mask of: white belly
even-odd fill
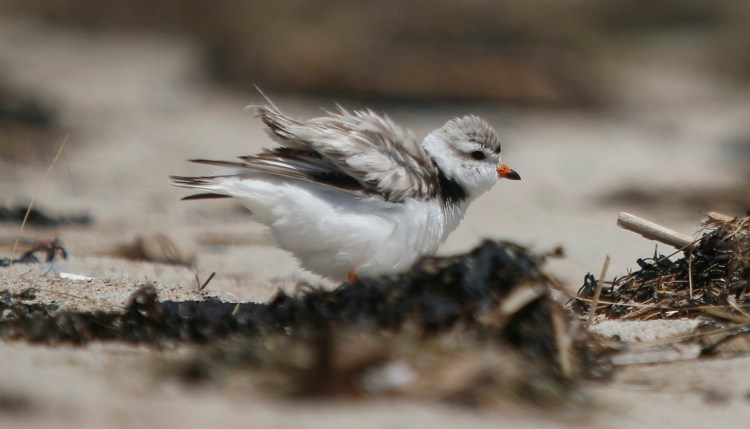
[[[335,190],[322,191],[317,185],[278,183],[260,181],[244,181],[243,198],[235,194],[254,214],[257,220],[269,226],[279,246],[295,255],[303,267],[321,275],[337,280],[345,279],[350,272],[362,276],[370,276],[400,272],[406,270],[424,255],[433,254],[457,225],[465,210],[461,209],[446,214],[435,201],[408,201],[401,203],[389,203],[376,198],[357,199],[351,194]]]

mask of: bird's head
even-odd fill
[[[510,168],[501,161],[501,148],[498,136],[493,128],[477,116],[470,115],[448,121],[444,126],[431,132],[425,139],[423,143],[424,148],[444,175],[449,179],[461,185],[472,200],[487,191],[500,179],[520,180],[520,175]]]

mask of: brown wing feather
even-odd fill
[[[378,195],[388,201],[401,202],[410,197],[422,198],[435,197],[439,189],[438,170],[432,161],[411,132],[398,126],[388,118],[379,116],[368,110],[351,112],[341,109],[336,113],[302,122],[288,117],[273,106],[254,105],[249,107],[260,117],[270,136],[282,146],[253,155],[240,157],[240,161],[224,161],[195,159],[191,162],[230,168],[232,175],[240,176],[257,172],[308,181],[359,194]],[[173,177],[173,183],[178,186],[199,188],[210,184],[215,176],[200,177]],[[187,199],[211,198],[202,193]]]
[[[286,149],[295,152],[318,155],[314,162],[305,164],[310,167],[326,166],[331,172],[343,174],[358,182],[367,192],[379,194],[389,201],[398,202],[410,197],[422,198],[435,196],[438,171],[425,151],[410,132],[398,126],[388,118],[379,116],[370,111],[356,111],[351,113],[342,109],[337,113],[303,122],[289,118],[274,107],[257,105],[249,107],[256,112],[266,126],[271,137]],[[289,153],[273,153],[288,157]]]
[[[361,184],[320,157],[316,152],[302,151],[282,147],[271,150],[267,150],[255,155],[239,157],[242,161],[230,161],[199,159],[192,159],[191,162],[229,168],[231,173],[219,175],[222,176],[240,176],[257,172],[297,179],[324,185],[349,192],[364,194],[370,194],[371,190],[365,188]],[[219,176],[188,177],[182,176],[169,176],[175,185],[185,187],[197,187],[211,183],[212,179]],[[220,198],[219,196],[209,198],[208,194],[198,194],[198,195],[186,197],[187,199]]]
[[[184,201],[191,200],[215,199],[231,198],[231,196],[211,193],[202,193],[200,194],[196,194],[190,195],[182,198],[180,199]]]

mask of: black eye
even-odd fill
[[[470,154],[473,159],[476,160],[480,161],[485,159],[486,157],[485,153],[482,151],[474,151]]]

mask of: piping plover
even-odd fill
[[[410,131],[369,110],[349,111],[342,108],[325,116],[307,120],[296,120],[284,115],[270,100],[268,105],[252,105],[247,107],[263,121],[270,136],[279,146],[253,155],[239,157],[239,161],[190,160],[194,162],[224,167],[213,175],[195,177],[171,176],[173,185],[203,191],[183,199],[235,197],[250,210],[253,219],[268,226],[278,245],[293,254],[306,269],[334,280],[404,272],[422,256],[434,254],[439,246],[457,226],[472,201],[487,191],[501,178],[519,180],[520,176],[501,161],[501,146],[496,132],[482,119],[471,115],[453,119],[427,135],[421,144]]]

